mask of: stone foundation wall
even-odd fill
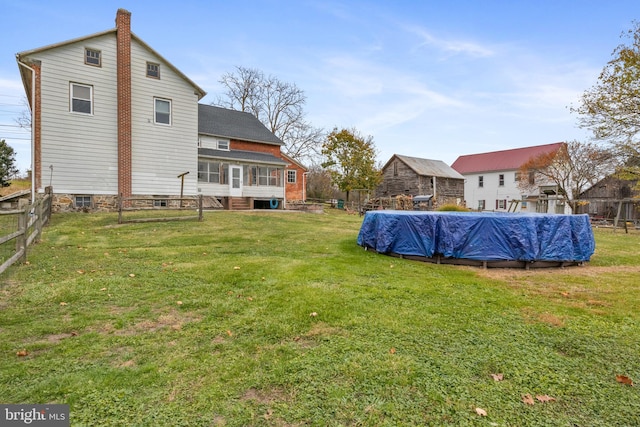
[[[75,195],[71,194],[53,194],[52,205],[52,211],[56,213],[59,212],[118,212],[118,196],[114,195],[91,195],[92,199],[92,203],[91,207],[75,207]],[[190,209],[188,208],[198,209],[198,198],[183,199],[180,207],[180,200],[178,196],[157,197],[158,196],[134,196],[135,200],[130,200],[126,202],[129,208],[148,209],[179,208]],[[154,206],[154,201],[161,198],[163,202],[163,206]]]

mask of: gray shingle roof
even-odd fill
[[[403,162],[420,176],[431,176],[447,178],[466,179],[461,174],[442,161],[437,160],[426,159],[394,154],[394,156]]]
[[[287,165],[288,163],[282,159],[267,153],[238,150],[229,150],[231,151],[203,148],[199,148],[198,153],[199,157],[205,157],[219,159],[243,161],[249,161],[257,163],[280,165]]]
[[[278,138],[254,116],[250,113],[208,105],[198,104],[198,133],[214,136],[245,141],[256,142],[277,145],[284,145],[284,143]]]

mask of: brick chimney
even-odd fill
[[[132,114],[131,91],[131,13],[124,9],[118,9],[116,16],[117,60],[117,117],[118,159],[118,193],[125,197],[130,197],[132,193]]]

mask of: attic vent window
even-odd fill
[[[93,49],[87,48],[85,48],[85,64],[94,66],[101,67],[101,51]]]
[[[160,77],[159,64],[148,62],[147,63],[147,67],[146,76],[149,77],[153,78],[160,79]]]

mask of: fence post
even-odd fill
[[[22,213],[18,215],[18,230],[23,231],[16,239],[16,253],[22,253],[18,260],[20,262],[25,262],[27,259],[27,249],[28,225],[28,218],[29,212],[33,205],[28,205]]]
[[[32,211],[35,216],[34,226],[35,230],[34,242],[39,242],[40,240],[42,230],[43,226],[43,198],[38,198],[35,203]]]
[[[198,198],[198,212],[199,210],[198,217],[198,221],[200,221],[200,223],[203,219],[203,196],[201,193]]]
[[[118,200],[118,224],[122,224],[122,194],[120,194],[117,196]]]

